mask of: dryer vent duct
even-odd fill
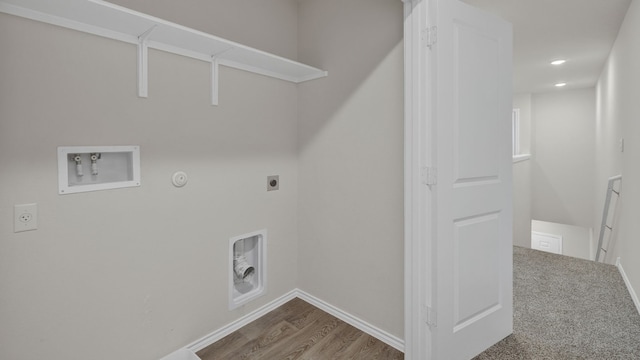
[[[234,271],[236,278],[235,282],[246,282],[250,283],[255,273],[255,267],[249,264],[245,255],[245,241],[249,239],[244,239],[236,241],[234,245],[234,258],[233,262],[234,266]]]

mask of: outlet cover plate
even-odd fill
[[[277,175],[267,176],[267,191],[271,191],[278,190],[279,188],[279,176]]]
[[[14,233],[38,229],[37,228],[37,203],[29,204],[14,205]]]

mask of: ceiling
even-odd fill
[[[561,82],[568,83],[563,89],[570,89],[590,87],[595,85],[615,40],[631,0],[463,0],[464,2],[497,15],[513,24],[514,38],[514,93],[534,93],[558,91],[554,84]],[[551,66],[550,62],[557,59],[567,59],[566,63],[559,66]]]

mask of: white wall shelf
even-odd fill
[[[138,46],[138,96],[147,98],[147,47],[198,59],[211,63],[212,97],[212,104],[217,106],[218,64],[297,83],[328,76],[326,71],[224,39],[122,7],[102,0],[0,0],[0,11],[6,13],[130,43]]]

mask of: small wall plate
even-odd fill
[[[277,175],[267,176],[267,191],[271,191],[278,190],[279,188],[279,176]]]
[[[186,185],[188,181],[188,177],[186,173],[181,171],[177,171],[179,172],[175,172],[172,176],[172,182],[175,187],[182,187]]]

